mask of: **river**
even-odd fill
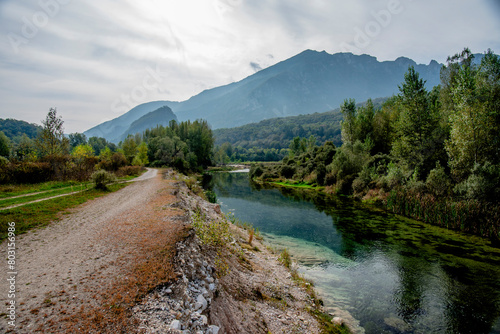
[[[285,188],[262,187],[249,181],[247,173],[215,173],[207,186],[215,192],[224,212],[231,212],[242,221],[249,222],[263,234],[267,243],[278,249],[287,248],[299,265],[299,271],[312,280],[327,309],[341,315],[353,324],[360,324],[359,333],[375,334],[384,333],[449,333],[472,334],[491,333],[500,334],[500,249],[492,246],[489,241],[473,236],[464,235],[370,208],[345,198],[326,197],[313,191]]]

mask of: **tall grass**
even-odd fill
[[[387,208],[395,213],[416,219],[431,224],[455,230],[473,234],[489,238],[496,241],[500,241],[500,205],[496,203],[483,202],[475,200],[462,200],[454,201],[448,198],[439,199],[430,194],[421,194],[397,190],[393,190],[386,199]]]

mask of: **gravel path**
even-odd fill
[[[157,171],[150,169],[135,182],[121,190],[89,202],[73,210],[71,214],[45,228],[33,230],[16,238],[16,268],[17,274],[15,282],[16,291],[14,299],[7,298],[9,289],[7,259],[8,239],[0,245],[1,272],[0,277],[0,332],[6,332],[13,329],[4,315],[8,313],[7,305],[11,300],[15,300],[16,310],[16,333],[30,333],[49,322],[56,323],[61,315],[70,315],[83,306],[95,303],[94,295],[105,289],[120,271],[117,265],[125,254],[133,254],[138,245],[127,241],[127,235],[134,237],[134,226],[140,231],[141,213],[150,201],[156,200],[166,185]],[[120,234],[124,229],[128,235]]]

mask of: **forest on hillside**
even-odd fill
[[[348,98],[340,108],[344,119],[340,124],[343,145],[339,147],[330,141],[321,146],[311,145],[314,140],[296,137],[291,143],[289,155],[277,165],[269,167],[254,164],[250,175],[257,180],[307,184],[320,187],[329,193],[352,195],[361,199],[382,201],[390,210],[431,223],[489,237],[495,240],[500,240],[500,108],[500,57],[488,50],[479,64],[474,63],[474,57],[468,48],[460,53],[450,57],[441,71],[441,84],[428,91],[418,73],[410,66],[399,88],[399,94],[389,99],[378,110],[370,103],[357,108],[354,100]]]
[[[279,161],[288,155],[290,143],[295,137],[306,138],[314,137],[317,144],[323,144],[328,141],[332,141],[337,147],[342,144],[340,129],[340,122],[343,118],[339,108],[328,112],[286,117],[275,118],[234,128],[214,130],[215,143],[216,147],[214,157],[216,163],[250,161]],[[380,108],[387,98],[378,98],[370,102],[376,108]],[[369,102],[355,104],[360,108]]]

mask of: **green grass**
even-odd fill
[[[16,222],[16,235],[22,234],[34,228],[46,226],[51,222],[60,219],[65,210],[75,207],[87,201],[110,193],[125,187],[127,184],[115,184],[110,186],[108,191],[104,191],[93,189],[76,194],[62,197],[41,202],[35,203],[12,209],[0,211],[0,242],[7,237],[8,222]]]
[[[283,181],[273,181],[275,182],[270,182],[273,184],[286,187],[291,187],[298,188],[309,189],[322,190],[324,187],[314,185],[303,182]]]
[[[55,196],[59,195],[66,194],[76,191],[85,190],[89,188],[90,184],[79,184],[81,185],[76,185],[72,187],[57,188],[52,190],[45,191],[41,193],[35,193],[32,195],[27,194],[23,197],[11,198],[4,198],[0,199],[0,208],[3,208],[18,204],[27,203],[36,200]]]
[[[0,199],[3,198],[16,197],[14,196],[24,195],[37,192],[48,191],[56,189],[79,186],[81,182],[74,181],[60,182],[50,181],[52,182],[48,182],[36,184],[27,184],[11,185],[13,184],[5,185],[0,185]]]

